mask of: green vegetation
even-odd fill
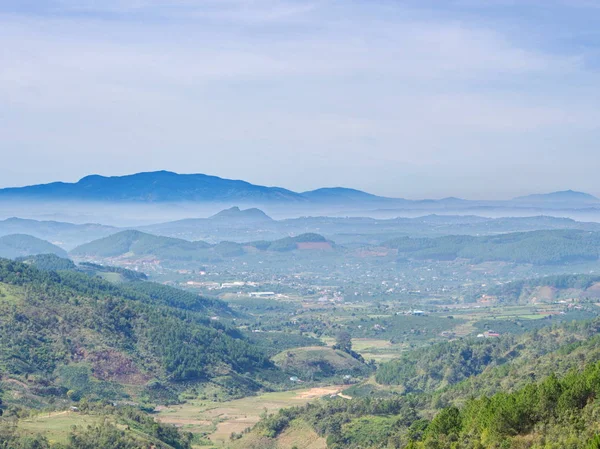
[[[469,259],[476,263],[486,261],[506,261],[541,265],[564,264],[586,261],[597,261],[600,253],[600,233],[574,230],[553,230],[551,231],[537,231],[477,237],[464,235],[460,236],[447,236],[436,238],[416,238],[404,237],[390,240],[383,245],[396,249],[400,258],[444,260],[453,260],[459,258]]]
[[[99,265],[87,262],[83,262],[78,265],[78,269],[89,274],[103,277],[110,273],[117,275],[117,280],[124,282],[140,280],[148,280],[147,274],[140,272],[118,267]],[[40,267],[36,262],[36,267]]]
[[[341,377],[345,375],[355,377],[361,377],[370,374],[371,368],[362,362],[346,352],[326,347],[306,347],[287,350],[273,357],[273,361],[284,371],[305,381],[321,380],[327,378],[336,376]]]
[[[150,255],[158,257],[180,259],[190,259],[195,258],[195,253],[200,253],[211,246],[204,242],[190,242],[185,240],[167,237],[157,236],[133,230],[120,232],[80,246],[71,251],[71,254],[78,256],[113,257],[119,256],[130,253],[140,256]]]
[[[327,448],[449,448],[517,448],[529,447],[555,449],[566,447],[588,449],[600,431],[596,417],[600,407],[597,397],[600,390],[600,325],[596,321],[562,326],[533,332],[515,341],[511,338],[506,341],[463,341],[449,344],[446,352],[441,345],[411,354],[391,371],[408,384],[420,385],[423,392],[377,399],[371,396],[349,400],[337,399],[312,403],[306,406],[287,409],[263,418],[252,433],[274,440],[296,422],[307,422],[319,435],[327,439]],[[460,376],[467,379],[454,385],[448,380],[444,386],[437,374],[462,369]],[[409,364],[419,362],[411,373]],[[355,386],[347,391],[357,392],[359,387]]]
[[[12,259],[37,254],[54,254],[61,257],[66,257],[67,255],[66,251],[61,248],[46,241],[29,235],[21,234],[13,234],[0,237],[0,257]]]
[[[200,383],[216,376],[263,372],[275,369],[264,353],[255,347],[237,330],[218,320],[211,320],[207,314],[231,314],[225,303],[215,300],[207,300],[192,294],[156,284],[140,281],[120,286],[74,271],[57,272],[40,271],[30,265],[0,259],[0,285],[7,285],[16,299],[9,302],[0,302],[0,332],[3,337],[0,347],[0,371],[6,387],[12,386],[6,379],[14,379],[24,390],[30,404],[55,398],[76,400],[123,399],[133,395],[139,399],[161,398],[154,390],[181,390],[188,383]],[[246,385],[251,391],[262,387],[259,383],[248,379]],[[122,385],[138,385],[137,394]]]
[[[583,322],[551,327],[517,336],[508,335],[498,338],[472,338],[437,344],[424,349],[403,354],[399,359],[383,364],[376,374],[376,381],[381,384],[402,385],[406,392],[425,392],[430,393],[461,382],[486,371],[488,376],[492,372],[491,368],[497,368],[503,373],[504,381],[508,378],[505,366],[520,366],[523,372],[540,371],[540,366],[524,368],[528,364],[534,362],[539,363],[546,355],[564,347],[575,348],[577,344],[587,343],[594,346],[598,343],[596,338],[592,339],[600,331],[600,322]],[[494,383],[490,378],[487,387],[484,391],[489,391]],[[592,347],[588,346],[588,355],[593,356]],[[568,357],[563,355],[565,363]],[[579,366],[574,364],[569,367]]]
[[[32,256],[18,258],[17,261],[34,265],[37,269],[45,271],[77,270],[77,268],[74,262],[69,259],[53,254],[37,254]]]
[[[262,241],[245,243],[223,242],[214,245],[201,241],[190,241],[169,237],[157,236],[134,230],[120,232],[79,246],[71,251],[72,256],[86,257],[109,258],[123,256],[134,257],[154,257],[162,260],[179,261],[214,262],[226,258],[238,257],[246,254],[247,248],[255,248],[253,250],[283,252],[296,250],[299,244],[306,243],[323,243],[327,244],[327,240],[319,234],[304,234],[294,237],[289,237],[270,242]]]
[[[247,335],[248,341],[253,345],[264,351],[267,355],[271,357],[279,353],[288,349],[312,346],[324,346],[324,343],[320,340],[310,336],[283,332],[255,332]]]
[[[562,380],[552,375],[538,383],[531,383],[512,393],[498,393],[491,397],[470,400],[460,409],[453,407],[441,410],[424,428],[421,435],[413,437],[408,446],[416,449],[435,446],[440,447],[452,447],[453,442],[461,442],[462,447],[521,447],[526,442],[531,445],[542,445],[546,448],[584,448],[597,447],[598,423],[596,416],[600,408],[600,403],[597,399],[600,388],[600,363],[588,365],[582,372],[571,371]]]
[[[14,449],[134,449],[146,448],[167,449],[190,449],[193,438],[191,434],[182,432],[171,425],[159,423],[144,413],[132,407],[116,407],[108,405],[91,405],[84,403],[74,412],[56,412],[46,416],[35,416],[23,418],[12,417],[10,422],[0,422],[0,447]]]
[[[600,282],[600,276],[584,275],[579,274],[577,275],[557,275],[534,279],[529,279],[510,282],[492,288],[488,291],[488,295],[495,296],[502,302],[512,302],[525,301],[532,297],[539,287],[548,287],[559,290],[576,290],[581,293],[576,294],[572,291],[568,292],[571,298],[575,296],[584,298],[599,296],[594,292],[587,291],[592,287]]]

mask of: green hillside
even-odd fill
[[[533,300],[549,300],[579,298],[580,299],[592,299],[600,297],[600,276],[577,274],[579,275],[557,275],[534,279],[530,279],[510,282],[490,288],[487,293],[488,296],[497,298],[501,302],[505,303],[518,302],[529,302]]]
[[[319,234],[308,233],[293,237],[289,237],[273,241],[262,241],[245,243],[223,242],[212,245],[202,241],[193,242],[176,238],[157,236],[133,230],[118,233],[80,246],[71,251],[71,255],[78,257],[110,258],[117,257],[153,257],[161,260],[178,261],[197,261],[202,262],[215,261],[224,258],[239,257],[244,255],[250,250],[280,252],[293,251],[299,249],[321,249],[333,248],[332,244]]]
[[[72,260],[53,254],[36,254],[15,259],[16,261],[21,262],[35,266],[38,270],[48,271],[75,270],[78,268]]]
[[[391,385],[401,385],[406,393],[415,392],[432,393],[467,380],[484,372],[488,375],[495,369],[505,374],[515,366],[519,366],[527,372],[536,371],[540,374],[550,374],[549,370],[543,371],[540,364],[544,357],[563,348],[574,350],[580,345],[586,346],[588,350],[587,356],[590,361],[600,360],[596,358],[600,350],[599,342],[600,320],[590,322],[580,322],[546,328],[516,336],[506,335],[499,338],[471,338],[435,344],[428,348],[417,351],[408,352],[398,359],[384,364],[379,368],[376,377],[377,383]],[[563,351],[562,363],[571,367],[577,367],[581,361],[575,362]],[[490,391],[494,382],[489,378],[489,385],[480,391]],[[523,368],[535,362],[535,367]],[[558,370],[560,366],[556,364],[553,369]]]
[[[286,350],[276,355],[273,359],[274,363],[284,371],[290,375],[298,377],[302,380],[309,381],[322,379],[336,376],[341,377],[345,375],[355,377],[359,377],[367,375],[371,373],[371,369],[360,360],[355,359],[349,354],[340,350],[336,350],[328,347],[317,347],[305,347]]]
[[[578,262],[598,260],[600,253],[600,233],[574,230],[553,230],[551,231],[537,231],[477,237],[464,235],[456,236],[447,236],[436,238],[417,238],[403,237],[387,241],[384,245],[397,250],[399,257],[413,259],[452,260],[459,258],[469,259],[474,262],[495,261],[504,261],[542,265],[565,264]]]
[[[212,316],[228,317],[233,314],[224,303],[158,284],[140,281],[119,285],[75,271],[41,271],[30,265],[0,259],[0,283],[2,294],[0,298],[0,369],[3,390],[19,390],[18,394],[4,394],[5,401],[33,406],[55,400],[107,399],[163,402],[176,400],[176,392],[219,376],[234,376],[250,390],[261,388],[261,384],[255,380],[243,377],[245,373],[278,372],[265,354],[248,342],[240,332]]]
[[[66,251],[61,248],[46,241],[29,235],[21,234],[13,234],[0,237],[0,257],[11,259],[38,254],[54,254],[63,257],[67,257]]]
[[[243,437],[238,447],[249,449],[268,446],[271,441],[276,442],[272,447],[286,447],[276,443],[286,430],[298,422],[307,423],[322,437],[326,438],[328,449],[398,448],[413,449],[438,448],[442,449],[531,448],[557,448],[589,449],[598,447],[600,426],[597,416],[600,406],[598,395],[600,388],[600,363],[589,363],[583,370],[573,371],[562,377],[551,375],[539,381],[531,381],[511,392],[503,392],[487,397],[470,398],[460,407],[444,407],[432,413],[422,409],[419,398],[362,399],[354,400],[337,399],[284,410],[265,418],[254,428],[253,435],[263,435],[262,446],[246,445]]]
[[[522,336],[480,341],[465,340],[421,349],[407,354],[402,360],[390,363],[378,372],[377,381],[391,380],[406,387],[402,396],[390,390],[385,398],[380,399],[359,385],[345,391],[354,398],[325,400],[300,407],[286,409],[262,419],[247,439],[242,438],[238,447],[253,448],[273,446],[288,449],[282,439],[288,428],[306,424],[327,442],[327,447],[337,449],[420,448],[515,448],[596,448],[600,426],[596,417],[600,407],[597,397],[600,390],[600,322],[596,320],[546,328]],[[365,391],[365,397],[353,395]]]
[[[140,256],[148,255],[165,256],[172,258],[179,258],[194,257],[195,254],[210,247],[210,245],[204,242],[190,242],[185,240],[167,237],[156,236],[138,231],[132,230],[120,232],[104,238],[79,246],[70,252],[77,256],[115,257],[130,253]]]

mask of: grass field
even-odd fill
[[[266,411],[272,413],[284,407],[302,405],[321,397],[339,393],[345,386],[331,386],[282,392],[269,393],[220,403],[208,401],[191,401],[181,405],[160,408],[156,416],[161,422],[170,423],[180,427],[187,431],[207,436],[215,445],[214,447],[226,447],[232,432],[241,432],[247,428],[253,426],[260,419],[260,415]]]
[[[41,434],[45,435],[51,442],[66,443],[68,435],[72,431],[72,426],[79,426],[86,427],[100,422],[104,417],[93,415],[86,415],[75,412],[64,411],[39,415],[35,417],[19,420],[18,428],[23,433],[32,435]]]
[[[372,359],[379,363],[391,360],[398,357],[405,348],[405,344],[392,344],[389,340],[369,338],[356,338],[352,340],[353,349],[364,357],[367,361]]]

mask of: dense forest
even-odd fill
[[[548,287],[558,290],[577,290],[581,292],[579,295],[582,299],[598,296],[595,292],[589,292],[588,289],[596,284],[600,283],[600,276],[592,275],[577,274],[575,275],[556,275],[533,279],[529,279],[510,282],[491,287],[486,294],[497,297],[503,303],[517,302],[522,299],[526,299],[539,287]]]
[[[123,399],[131,395],[122,388],[123,383],[142,386],[139,399],[153,400],[160,396],[162,389],[176,388],[182,383],[199,382],[228,373],[240,375],[276,370],[263,351],[225,321],[211,318],[232,316],[232,312],[224,303],[154,283],[139,281],[118,285],[75,271],[40,271],[32,265],[0,259],[0,332],[3,336],[0,347],[0,373],[5,385],[18,385],[32,406],[50,397],[78,399]],[[249,380],[246,384],[253,388],[260,388],[261,384]],[[19,382],[6,384],[7,378]]]
[[[448,342],[439,343],[425,349],[408,352],[399,358],[384,364],[377,370],[376,381],[381,384],[402,385],[407,392],[433,392],[463,381],[486,371],[490,372],[494,368],[502,369],[506,366],[514,366],[525,361],[529,362],[534,361],[539,362],[541,358],[562,348],[567,348],[571,351],[580,345],[587,346],[587,357],[594,357],[593,349],[599,344],[596,337],[600,329],[600,321],[595,321],[569,323],[561,326],[551,326],[520,335],[506,335],[500,338],[470,338]],[[564,363],[569,358],[565,352]]]
[[[402,237],[387,241],[383,245],[397,250],[400,258],[444,260],[453,260],[459,258],[468,259],[474,262],[495,261],[504,261],[542,265],[563,264],[597,260],[600,253],[600,233],[575,230],[550,230],[544,231],[520,232],[489,236],[470,236],[466,235],[446,236],[435,238],[420,238]]]
[[[181,261],[214,262],[226,258],[242,256],[246,253],[248,249],[262,251],[286,252],[296,250],[299,244],[306,243],[328,243],[322,235],[311,233],[303,234],[293,237],[288,237],[272,241],[257,241],[245,243],[238,243],[225,241],[215,244],[211,244],[201,241],[189,241],[177,238],[158,236],[134,230],[120,232],[79,246],[71,251],[72,255],[82,257],[87,256],[103,258],[115,257],[130,254],[138,257],[145,256],[158,258],[162,260]]]
[[[11,234],[11,235],[0,236],[0,257],[7,258],[15,258],[27,256],[34,254],[54,254],[58,256],[64,257],[68,256],[65,250],[47,241],[25,234]]]
[[[600,405],[596,400],[600,387],[600,322],[595,320],[561,325],[533,331],[521,336],[486,340],[464,340],[441,344],[409,353],[401,359],[382,365],[377,374],[376,381],[404,385],[404,393],[390,395],[389,390],[376,390],[354,385],[346,391],[355,397],[351,400],[337,398],[315,402],[303,407],[290,408],[264,417],[241,447],[265,447],[291,426],[306,422],[318,435],[326,438],[328,448],[437,448],[441,449],[484,448],[596,448]]]
[[[351,401],[340,399],[284,410],[264,418],[254,431],[269,438],[276,437],[295,420],[307,422],[321,435],[327,438],[327,447],[332,449],[391,448],[423,449],[428,448],[451,449],[518,448],[535,447],[548,449],[577,448],[585,449],[598,447],[598,416],[600,404],[597,399],[600,388],[600,363],[591,363],[581,371],[572,371],[561,378],[551,375],[538,382],[531,382],[510,393],[502,392],[486,397],[469,398],[461,407],[450,406],[436,411],[430,419],[418,398],[360,399]]]

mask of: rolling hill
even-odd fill
[[[436,238],[417,238],[403,237],[385,242],[384,246],[396,249],[400,258],[431,260],[453,260],[459,258],[471,260],[475,262],[494,261],[503,261],[541,265],[564,264],[598,260],[600,253],[600,233],[575,230],[551,230],[514,233],[479,237],[466,235],[448,236]]]
[[[134,230],[129,230],[120,232],[98,240],[79,246],[71,251],[71,254],[78,256],[92,256],[105,258],[122,256],[128,254],[139,256],[151,255],[160,256],[167,256],[180,258],[193,257],[194,254],[210,248],[210,245],[204,242],[192,242],[180,239],[158,236],[153,235]]]
[[[298,250],[334,250],[334,244],[319,234],[308,233],[272,241],[257,241],[244,243],[226,242],[211,244],[201,241],[191,241],[175,238],[158,236],[134,230],[128,230],[82,245],[69,252],[76,257],[109,258],[131,258],[150,257],[166,261],[215,261],[223,258],[243,256],[249,252],[255,251],[286,252]]]
[[[370,368],[361,361],[354,358],[349,354],[340,350],[336,350],[328,347],[315,346],[289,349],[278,354],[272,359],[277,366],[290,375],[295,376],[304,381],[320,380],[337,376],[341,377],[345,375],[355,377],[360,377],[368,375],[372,372]]]
[[[44,240],[25,234],[13,234],[0,237],[0,257],[12,259],[27,256],[39,254],[53,254],[62,257],[67,257],[67,252],[63,249]]]
[[[599,321],[595,320],[550,327],[518,336],[508,336],[491,340],[459,340],[409,351],[399,359],[383,365],[373,380],[351,387],[344,392],[354,399],[339,398],[323,400],[306,406],[283,409],[276,414],[263,417],[250,434],[242,436],[235,448],[275,447],[289,449],[286,435],[293,429],[307,427],[326,441],[326,447],[331,449],[354,448],[383,449],[393,447],[407,449],[446,448],[480,448],[571,447],[575,449],[593,449],[599,444],[597,419],[593,416],[599,405],[596,393],[600,387],[600,352]],[[404,387],[404,392],[390,388],[388,384]]]
[[[565,191],[560,191],[543,194],[535,194],[518,197],[514,199],[515,201],[533,203],[543,203],[548,202],[567,203],[600,204],[600,199],[590,194],[571,190],[567,190]]]
[[[593,299],[600,298],[600,276],[578,274],[580,275],[558,275],[550,276],[534,279],[528,279],[510,282],[492,287],[487,291],[487,299],[497,300],[502,303],[526,303],[547,302],[563,300],[582,299]]]
[[[0,331],[3,336],[0,353],[0,370],[4,389],[11,386],[10,378],[21,392],[13,401],[33,404],[67,397],[78,400],[82,398],[95,399],[173,401],[174,392],[219,376],[237,376],[248,372],[277,371],[264,353],[253,347],[239,331],[223,322],[209,319],[214,315],[226,318],[234,315],[225,303],[173,288],[141,280],[120,284],[115,284],[79,271],[40,271],[31,265],[0,259]],[[256,389],[262,386],[249,378],[242,381],[248,389]]]
[[[323,203],[338,204],[343,205],[348,204],[365,202],[372,203],[387,203],[392,202],[396,203],[401,201],[410,202],[406,200],[382,197],[371,194],[358,190],[349,188],[335,187],[331,187],[327,188],[322,188],[310,191],[303,192],[301,195],[311,201],[317,203]]]
[[[208,218],[212,222],[226,223],[226,224],[230,225],[234,223],[254,224],[261,223],[272,223],[274,220],[261,210],[256,208],[252,208],[243,210],[236,206],[228,208]]]
[[[116,207],[120,204],[136,203],[154,214],[166,205],[176,206],[200,204],[217,204],[225,206],[246,205],[270,207],[281,211],[305,214],[309,212],[331,213],[334,207],[344,207],[334,212],[355,216],[358,210],[371,216],[393,217],[416,211],[477,214],[503,216],[542,214],[549,210],[585,211],[591,217],[597,217],[600,212],[600,200],[590,194],[568,190],[546,194],[525,196],[507,200],[469,200],[452,197],[437,199],[408,200],[401,197],[386,197],[374,195],[357,189],[338,187],[325,187],[300,193],[285,188],[257,185],[241,180],[235,180],[202,174],[180,174],[167,171],[157,171],[118,176],[89,175],[74,183],[62,182],[0,189],[0,203],[13,207],[22,205],[24,201],[47,205],[52,204],[51,212],[61,217],[76,203],[85,208],[90,216],[98,216],[98,211],[93,208],[95,203],[102,202]],[[174,218],[183,218],[176,207],[170,212]],[[128,221],[119,220],[119,224],[141,223],[129,217]]]
[[[99,224],[76,224],[64,222],[52,221],[42,221],[12,217],[5,220],[0,220],[0,236],[12,234],[27,234],[45,240],[49,241],[68,250],[80,244],[112,234],[118,231],[118,228]]]

